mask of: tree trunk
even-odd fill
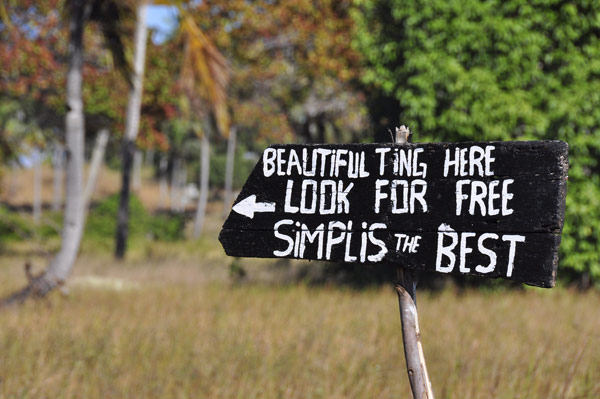
[[[135,36],[134,65],[134,69],[132,75],[132,85],[129,92],[129,98],[126,117],[125,135],[124,135],[122,151],[122,182],[117,220],[116,242],[115,249],[115,257],[119,259],[124,258],[127,242],[129,218],[129,205],[131,174],[133,156],[135,149],[135,141],[138,132],[140,115],[145,57],[147,37],[147,29],[146,22],[147,6],[143,1],[138,7],[137,12],[137,20]]]
[[[63,198],[64,174],[64,148],[61,143],[56,142],[54,146],[53,153],[52,161],[53,167],[53,191],[52,210],[56,212],[60,211],[62,207]]]
[[[186,187],[187,181],[187,169],[185,161],[182,161],[181,166],[179,170],[177,179],[178,183],[178,192],[179,194],[177,211],[180,213],[184,212],[187,205]]]
[[[200,163],[201,161],[200,180],[200,187],[198,201],[194,223],[193,238],[196,239],[201,235],[205,219],[206,208],[209,188],[209,161],[210,153],[209,140],[207,135],[205,132],[202,136],[201,156]]]
[[[237,131],[235,127],[231,127],[228,139],[225,180],[224,189],[224,197],[223,218],[227,218],[232,201],[232,194],[233,178],[235,155],[236,144],[237,138]]]
[[[171,179],[170,202],[170,206],[171,212],[177,212],[177,201],[178,195],[177,193],[179,186],[178,182],[179,180],[180,158],[175,154],[173,162],[171,173]]]
[[[84,119],[82,93],[83,33],[85,23],[88,19],[91,8],[89,2],[84,0],[73,0],[71,15],[69,21],[70,40],[68,47],[68,69],[66,79],[66,94],[67,110],[65,122],[67,161],[66,168],[66,197],[61,246],[60,251],[50,262],[46,270],[40,276],[32,276],[27,265],[26,270],[29,283],[25,288],[0,301],[0,306],[7,306],[21,303],[31,296],[43,297],[55,288],[64,283],[70,274],[78,253],[83,232],[84,220],[83,198],[82,194],[83,184],[84,150]]]
[[[160,209],[165,207],[166,200],[168,196],[168,184],[167,180],[168,158],[164,153],[161,157],[159,165],[159,195],[157,208]]]
[[[96,139],[93,151],[89,170],[86,182],[84,194],[84,205],[85,213],[89,212],[89,207],[103,162],[105,152],[109,137],[109,130],[105,128],[99,130]]]
[[[151,168],[154,164],[154,159],[155,153],[154,149],[148,149],[146,152],[145,156],[144,163],[146,167]]]
[[[35,156],[33,162],[33,221],[35,225],[39,225],[41,218],[41,207],[42,185],[42,154],[37,148],[34,152]]]
[[[134,154],[133,165],[132,187],[133,191],[139,191],[141,187],[141,175],[142,165],[143,159],[141,150],[136,150]]]

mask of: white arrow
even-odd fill
[[[275,212],[275,203],[269,202],[256,202],[256,195],[252,195],[239,202],[233,206],[232,210],[251,219],[253,219],[255,212]]]

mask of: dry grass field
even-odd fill
[[[319,287],[283,283],[289,270],[263,260],[241,260],[248,274],[245,283],[234,283],[229,276],[230,259],[225,257],[215,237],[221,223],[219,205],[211,204],[206,236],[202,240],[171,243],[149,242],[131,250],[127,262],[117,263],[105,251],[86,239],[65,294],[55,293],[47,300],[28,302],[24,307],[0,311],[0,398],[182,398],[265,399],[410,398],[410,391],[405,368],[397,301],[391,286],[359,290],[331,286]],[[594,291],[583,294],[565,289],[508,291],[504,290],[459,292],[451,288],[439,293],[420,292],[418,301],[423,344],[433,386],[437,399],[530,398],[600,399],[600,294]],[[38,271],[47,261],[33,256],[51,252],[57,243],[45,243],[44,251],[34,242],[11,243],[0,256],[0,296],[24,285],[23,261],[31,257]],[[117,191],[116,172],[106,170],[98,188],[100,197]],[[156,185],[150,185],[140,195],[146,207],[152,209],[151,199],[156,197]],[[31,203],[24,186],[10,199],[14,205]],[[24,171],[18,180],[22,185],[31,178]],[[291,269],[303,266],[292,261]]]
[[[233,284],[227,281],[227,267],[215,253],[206,257],[169,257],[156,261],[136,260],[117,265],[108,257],[82,255],[66,296],[56,293],[47,301],[28,302],[24,307],[0,312],[0,398],[406,398],[410,397],[403,356],[397,301],[391,287],[355,291],[337,287],[279,286],[265,283]],[[600,398],[600,296],[596,293],[579,294],[562,289],[540,290],[457,293],[451,289],[438,294],[420,293],[419,306],[423,343],[434,390],[438,398]],[[17,259],[4,257],[0,261],[1,293],[6,293],[24,282]]]

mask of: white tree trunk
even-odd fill
[[[160,209],[165,207],[167,196],[168,198],[168,186],[167,177],[168,159],[166,154],[162,154],[159,165],[159,194],[158,203],[157,207]]]
[[[35,225],[39,225],[41,218],[41,213],[42,179],[42,153],[38,150],[34,151],[35,156],[33,162],[33,221]]]
[[[143,159],[141,150],[136,150],[134,154],[133,164],[132,187],[133,191],[139,191],[141,187],[141,175],[142,165]]]
[[[52,159],[53,171],[53,191],[52,210],[56,212],[60,211],[62,207],[63,199],[64,175],[64,148],[61,143],[56,142],[54,146]]]
[[[207,134],[203,134],[201,140],[202,144],[201,149],[201,156],[200,184],[198,201],[194,223],[193,238],[197,239],[201,235],[205,220],[206,209],[209,187],[210,144]]]
[[[67,112],[65,119],[66,153],[66,192],[61,247],[58,253],[51,261],[46,271],[38,283],[36,289],[41,296],[58,285],[64,283],[69,276],[79,251],[84,225],[84,216],[83,187],[85,130],[82,94],[83,38],[84,27],[92,7],[85,1],[79,0],[70,19],[69,63],[66,79]]]
[[[145,68],[145,61],[147,37],[148,30],[147,27],[147,4],[142,0],[137,9],[137,19],[135,35],[135,43],[133,72],[131,78],[132,84],[129,91],[129,97],[126,116],[125,134],[125,138],[130,141],[134,141],[138,135],[143,88],[143,80]]]
[[[84,196],[84,207],[86,214],[89,210],[89,206],[96,186],[103,162],[105,152],[109,137],[109,130],[105,128],[99,130],[96,139],[93,151],[85,187]]]
[[[235,127],[231,127],[229,135],[227,148],[226,167],[225,177],[224,192],[224,198],[223,217],[226,218],[229,212],[232,200],[232,195],[233,177],[234,169],[235,153],[237,138],[237,130]]]
[[[132,75],[132,85],[129,92],[129,97],[126,117],[125,136],[123,141],[122,178],[122,185],[120,195],[119,209],[117,217],[117,226],[115,252],[115,256],[120,259],[124,257],[126,249],[128,232],[129,218],[129,207],[130,187],[132,160],[135,147],[135,140],[138,134],[142,96],[143,81],[147,36],[147,26],[146,22],[147,8],[147,4],[143,1],[138,5],[137,12],[137,21],[135,34],[134,67]]]

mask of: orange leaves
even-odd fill
[[[63,85],[64,76],[61,58],[63,47],[54,38],[64,34],[57,22],[56,12],[51,12],[32,19],[26,9],[22,9],[23,5],[8,1],[1,0],[2,4],[0,8],[3,22],[12,21],[8,28],[0,31],[0,84],[0,91],[9,96],[21,97],[28,96],[35,101],[46,101],[61,91],[55,88]]]
[[[282,0],[278,1],[260,0],[204,0],[190,6],[189,10],[204,33],[225,49],[234,66],[229,100],[235,122],[245,133],[259,140],[292,140],[292,132],[302,139],[317,122],[332,132],[345,131],[349,128],[363,130],[365,125],[357,126],[356,120],[364,121],[363,107],[352,85],[353,79],[360,75],[360,56],[351,46],[350,42],[355,29],[350,13],[352,2],[348,0]]]
[[[234,119],[236,125],[243,126],[247,129],[255,130],[255,139],[259,142],[259,146],[269,144],[275,142],[289,142],[293,141],[293,131],[285,115],[277,110],[275,106],[269,103],[268,99],[264,98],[256,101],[236,102],[234,105],[235,110]]]

